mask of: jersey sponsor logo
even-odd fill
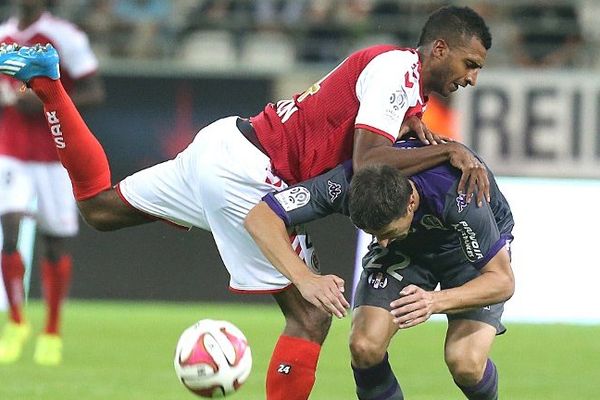
[[[420,223],[422,226],[428,230],[436,229],[447,230],[447,229],[443,224],[440,219],[435,216],[430,214],[426,214],[421,218]]]
[[[369,274],[368,281],[369,285],[370,285],[375,289],[384,289],[388,284],[388,280],[386,276],[383,272],[379,271],[375,272],[373,272]]]
[[[466,221],[461,221],[457,224],[453,225],[456,230],[459,234],[461,245],[465,254],[467,258],[470,262],[475,262],[483,258],[484,256],[481,250],[475,231],[470,227]]]
[[[342,192],[341,188],[341,184],[328,180],[328,192],[331,204],[332,203],[333,203],[341,193]]]
[[[457,209],[458,209],[458,213],[461,213],[466,207],[467,205],[466,196],[467,195],[460,193],[456,199]]]
[[[284,209],[287,212],[300,208],[306,205],[309,201],[311,196],[309,190],[302,186],[298,186],[276,193],[274,196],[275,198]]]
[[[56,111],[46,112],[47,121],[50,127],[50,130],[53,136],[56,147],[63,150],[66,146],[62,133],[61,128],[60,121],[56,114]]]

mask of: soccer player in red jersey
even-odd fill
[[[276,345],[267,371],[266,396],[268,400],[282,399],[295,400],[307,399],[314,384],[317,361],[333,315],[343,318],[349,305],[343,294],[345,282],[337,276],[317,274],[312,247],[299,227],[290,236],[291,245],[309,267],[300,270],[276,269],[261,252],[243,225],[247,212],[269,192],[322,173],[351,157],[356,171],[371,163],[386,163],[409,175],[448,160],[463,172],[459,187],[470,195],[478,189],[477,202],[489,201],[489,183],[485,168],[474,155],[458,143],[441,141],[424,127],[419,118],[425,109],[428,94],[434,91],[445,96],[461,87],[475,84],[491,44],[491,36],[483,19],[470,8],[446,7],[434,12],[424,26],[417,49],[405,49],[393,46],[375,46],[354,53],[317,83],[291,99],[267,105],[262,113],[249,119],[234,117],[223,118],[202,129],[189,146],[174,159],[148,168],[126,178],[113,187],[106,155],[64,90],[54,67],[58,60],[51,47],[14,49],[10,46],[0,49],[0,71],[6,74],[6,63],[23,66],[12,75],[27,83],[42,101],[52,136],[62,144],[57,147],[61,161],[69,173],[80,211],[87,222],[98,230],[107,231],[141,224],[159,219],[188,228],[197,227],[211,231],[230,277],[230,290],[241,293],[271,293],[285,316],[285,328]],[[424,142],[437,144],[410,150],[410,157],[391,146],[394,140],[413,129]],[[306,201],[301,192],[289,202]]]
[[[0,216],[3,240],[0,264],[10,309],[9,319],[0,338],[0,363],[10,363],[17,360],[30,330],[22,309],[24,268],[22,258],[17,248],[21,220],[30,213],[32,203],[38,203],[34,213],[40,238],[44,245],[41,262],[41,278],[44,296],[47,306],[47,319],[44,331],[37,339],[34,360],[42,365],[60,364],[62,344],[59,329],[61,304],[67,292],[71,275],[71,257],[66,245],[67,239],[75,235],[78,229],[77,207],[70,189],[70,181],[58,158],[55,146],[62,145],[48,131],[41,101],[32,93],[19,90],[23,84],[5,76],[0,76],[0,102],[2,109],[0,120]],[[81,107],[99,103],[103,97],[103,88],[96,74],[98,64],[85,34],[70,23],[51,14],[46,9],[46,0],[17,1],[17,14],[0,25],[0,42],[16,42],[28,45],[41,42],[54,44],[61,55],[62,83],[76,104]]]

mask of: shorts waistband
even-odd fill
[[[268,154],[258,139],[255,131],[249,119],[238,117],[236,121],[236,125],[238,129],[248,141],[264,154],[268,156]]]

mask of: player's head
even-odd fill
[[[459,86],[475,85],[478,73],[484,64],[488,49],[491,48],[492,41],[489,29],[482,17],[469,7],[462,7],[448,6],[439,9],[430,15],[422,30],[418,45],[419,51],[424,58],[422,71],[424,91],[428,93],[432,91],[438,93],[443,96],[447,96],[452,92],[457,90]]]
[[[350,217],[355,225],[366,232],[375,235],[379,240],[404,238],[408,233],[413,218],[416,205],[412,186],[408,178],[401,174],[398,169],[385,165],[376,165],[363,168],[353,175],[349,195],[349,207]]]

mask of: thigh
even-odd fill
[[[447,318],[449,322],[457,320],[469,320],[482,322],[489,325],[494,328],[495,332],[499,335],[505,333],[506,329],[501,320],[504,309],[504,302],[493,304],[478,308],[472,309],[459,313],[447,314]],[[465,284],[480,275],[480,272],[470,264],[462,264],[445,270],[439,277],[440,281],[440,285],[442,289],[454,288]]]
[[[60,163],[32,163],[30,166],[30,173],[35,182],[37,205],[37,219],[39,231],[43,234],[55,237],[70,237],[76,235],[78,228],[78,213],[76,203],[72,191],[72,187],[67,173]]]
[[[268,193],[286,187],[285,183],[271,171],[271,163],[269,158],[254,147],[238,130],[235,124],[235,118],[226,118],[204,129],[191,146],[196,160],[198,191],[207,222],[224,263],[231,276],[230,287],[236,291],[259,292],[279,290],[289,285],[289,280],[284,276],[267,260],[243,225],[248,212]],[[316,268],[314,249],[305,231],[300,226],[290,237],[292,246],[307,265]]]
[[[34,181],[28,171],[27,164],[22,161],[10,157],[0,156],[0,215],[11,213],[24,213],[30,210],[35,197]]]
[[[445,357],[447,361],[453,361],[453,363],[458,363],[462,360],[479,365],[484,365],[488,357],[496,335],[495,328],[483,322],[465,319],[461,320],[449,320],[445,343]]]

